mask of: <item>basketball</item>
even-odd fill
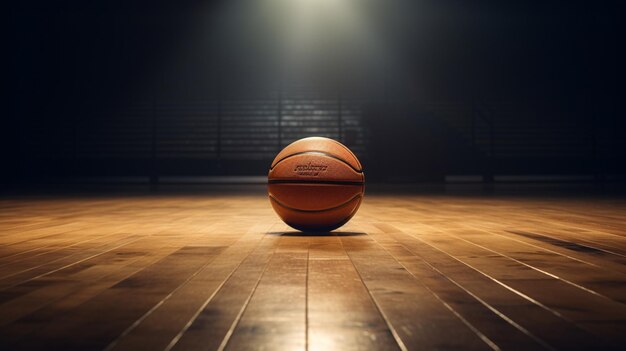
[[[271,164],[268,176],[268,191],[271,204],[278,216],[289,226],[302,231],[329,231],[339,228],[350,220],[358,210],[364,194],[364,175],[361,164],[352,151],[342,144],[332,139],[320,137],[310,137],[295,141],[280,151]]]

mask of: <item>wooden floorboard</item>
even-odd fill
[[[343,247],[339,236],[314,236],[309,248],[308,287],[307,305],[308,309],[308,349],[313,350],[394,350],[398,349],[393,335],[366,287],[361,280],[358,273]],[[366,235],[361,232],[356,235]]]
[[[225,280],[218,290],[204,301],[187,323],[170,342],[166,347],[167,349],[182,350],[208,350],[223,349],[246,308],[280,240],[280,236],[261,234],[257,232],[256,236],[262,239],[256,248],[246,256],[241,262],[231,269]]]
[[[304,234],[289,228],[276,217],[261,189],[234,192],[122,194],[17,196],[0,199],[0,349],[14,350],[282,350],[421,350],[425,349],[494,350],[553,350],[622,349],[626,341],[626,199],[571,194],[521,196],[490,194],[368,194],[354,219],[334,233]]]

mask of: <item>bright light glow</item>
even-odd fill
[[[272,79],[279,77],[284,81],[308,84],[314,79],[324,84],[334,84],[338,81],[356,81],[381,82],[391,66],[398,70],[402,65],[397,62],[397,58],[403,56],[393,50],[394,40],[387,35],[389,22],[395,22],[397,15],[388,13],[389,9],[399,9],[398,0],[233,0],[225,2],[221,11],[215,12],[215,17],[206,20],[209,32],[217,32],[220,39],[214,44],[221,48],[220,52],[225,58],[225,66],[234,71],[249,71],[253,74],[266,73]]]
[[[371,66],[380,63],[385,51],[374,29],[372,14],[368,12],[368,0],[263,0],[264,13],[271,12],[269,27],[274,27],[277,35],[269,40],[279,40],[280,54],[280,62],[289,75],[298,74],[304,72],[344,72],[348,69],[357,70],[359,66],[369,66],[371,71],[378,67]]]

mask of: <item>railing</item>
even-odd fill
[[[314,134],[342,140],[346,131],[352,134],[362,135],[360,115],[355,103],[348,101],[339,93],[309,98],[305,95],[289,94],[279,90],[263,97],[239,100],[229,100],[220,95],[213,99],[195,104],[166,104],[155,101],[151,104],[142,104],[150,110],[138,112],[149,116],[150,124],[146,131],[149,135],[149,149],[150,179],[153,184],[158,183],[160,160],[164,158],[185,158],[186,153],[201,150],[205,150],[203,159],[215,163],[218,170],[223,162],[232,159],[265,159],[271,157],[292,140]],[[193,125],[199,123],[205,132],[207,140],[212,140],[210,145],[193,138]],[[186,131],[187,135],[175,133],[167,129],[174,127]],[[185,136],[191,145],[183,145]],[[176,144],[181,147],[177,152]],[[359,144],[364,144],[362,137]],[[197,148],[192,150],[195,144]]]
[[[232,165],[241,164],[263,165],[291,140],[314,134],[323,135],[347,141],[357,153],[363,154],[374,133],[386,143],[389,136],[372,125],[361,116],[371,105],[350,95],[334,93],[310,97],[307,92],[301,94],[290,91],[273,93],[255,100],[236,95],[232,99],[227,95],[218,95],[203,101],[145,101],[117,114],[98,112],[97,108],[83,111],[85,116],[65,125],[49,125],[25,121],[21,131],[31,133],[22,146],[29,169],[51,170],[76,168],[70,173],[120,174],[149,175],[154,182],[163,174],[243,174],[245,170],[233,170]],[[623,170],[620,160],[624,143],[621,130],[577,115],[584,125],[563,115],[549,118],[551,112],[526,105],[527,111],[512,103],[492,104],[478,101],[472,104],[443,102],[420,105],[418,113],[429,113],[456,144],[472,153],[448,160],[452,164],[468,165],[468,172],[482,172],[488,180],[495,171],[513,174],[519,170],[533,172],[591,172],[617,174]],[[389,110],[385,121],[393,131],[393,111]],[[55,168],[56,164],[70,165]],[[222,161],[227,166],[219,168]]]

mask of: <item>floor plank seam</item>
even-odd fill
[[[233,275],[246,260],[251,255],[259,248],[261,244],[263,239],[261,239],[256,245],[229,273],[225,278],[218,286],[215,290],[204,302],[197,310],[181,330],[170,342],[163,351],[168,351],[172,350],[183,336],[188,329],[189,329],[199,316],[213,299],[221,290]]]
[[[272,259],[279,246],[277,245],[273,248],[272,252],[256,282],[251,292],[245,301],[239,312],[225,336],[217,350],[217,351],[221,351],[225,350],[229,341],[238,325],[255,293],[265,273],[270,265]]]
[[[461,289],[500,318],[502,319],[547,349],[554,350],[554,348],[552,347],[543,340],[529,332],[527,329],[517,323],[495,308],[465,288],[453,279],[449,277],[421,257],[420,260],[426,264],[430,268]],[[479,331],[476,327],[472,325],[461,316],[458,312],[453,310],[451,306],[450,306],[434,292],[430,288],[426,287],[430,292],[449,308],[449,309],[463,320],[474,330]],[[418,257],[415,252],[400,242],[396,241],[398,243],[407,250],[413,253]],[[413,276],[417,279],[403,263],[396,259],[400,265],[401,265]],[[384,250],[393,256],[388,250],[383,247]],[[489,340],[489,341],[495,345],[493,341]],[[500,348],[496,345],[499,350]]]
[[[494,250],[488,248],[465,239],[453,234],[448,234],[451,236],[481,248],[490,252],[492,252],[525,266],[543,274],[563,282],[567,284],[592,294],[616,303],[621,303],[623,302],[616,301],[606,296],[578,284],[566,279],[538,268],[514,258],[507,255]]]
[[[379,303],[378,303],[365,283],[361,274],[354,263],[350,254],[345,248],[342,237],[340,238],[340,242],[343,249],[345,251],[361,282],[364,286],[372,302],[382,317],[394,338],[397,344],[398,348],[402,351],[407,351],[409,350],[402,340],[400,336],[393,326],[388,317],[383,311]]]
[[[565,317],[560,313],[556,311],[537,300],[511,287],[495,278],[494,278],[478,269],[477,269],[472,266],[436,247],[426,242],[414,235],[408,235],[419,240],[427,245],[432,247],[441,252],[447,255],[486,277],[499,285],[521,297],[534,304],[540,307],[558,317],[592,334],[594,333],[582,327],[577,323]]]

